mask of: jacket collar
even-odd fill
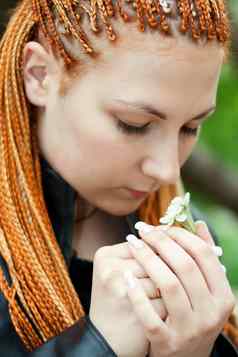
[[[70,260],[72,256],[72,242],[75,214],[75,206],[77,195],[76,190],[57,173],[43,157],[40,157],[41,168],[42,172],[42,182],[44,197],[48,212],[57,240],[67,264],[69,265]],[[134,225],[138,220],[138,218],[135,212],[125,216],[125,218],[128,224],[128,229],[130,233],[137,235],[137,231],[135,230]]]

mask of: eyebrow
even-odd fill
[[[151,106],[152,105],[145,104],[142,102],[128,102],[124,100],[118,99],[117,99],[113,101],[115,101],[126,106],[135,108],[137,110],[142,111],[148,114],[154,115],[154,116],[158,117],[163,120],[167,120],[167,115],[162,112]],[[217,106],[214,106],[208,109],[196,116],[191,119],[190,120],[190,121],[195,120],[199,120],[203,118],[209,114],[215,111],[216,107]]]

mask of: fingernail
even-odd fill
[[[136,284],[136,281],[131,271],[125,271],[124,274],[124,276],[127,286],[131,289],[135,288]]]
[[[137,221],[139,222],[136,222],[134,226],[135,228],[135,229],[139,230],[140,229],[144,226],[146,225],[146,223],[142,221]]]
[[[225,266],[221,264],[222,269],[224,272],[225,274],[227,271],[227,270]]]
[[[205,222],[201,220],[198,220],[194,223],[199,224],[207,225],[206,224]]]
[[[223,255],[223,251],[221,247],[219,246],[212,246],[212,248],[215,254],[219,257],[221,257]]]
[[[128,235],[127,235],[126,239],[130,245],[137,249],[142,248],[144,245],[143,241],[139,239],[135,236],[131,234],[130,234]]]
[[[207,230],[208,230],[206,222],[205,222],[201,220],[197,220],[196,222],[195,220],[195,225],[196,229],[196,231],[199,227],[204,229]]]
[[[135,229],[142,231],[144,233],[148,233],[155,229],[156,228],[152,225],[150,225],[144,222],[140,221],[136,223],[134,227],[135,227]]]

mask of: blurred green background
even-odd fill
[[[219,86],[217,102],[217,110],[213,117],[204,124],[199,141],[199,145],[203,145],[211,151],[218,159],[223,161],[227,167],[232,168],[237,174],[237,185],[238,183],[238,65],[231,62],[225,65],[223,71]],[[228,277],[233,287],[238,290],[238,215],[224,206],[216,204],[208,195],[202,194],[198,190],[190,189],[189,184],[184,186],[191,192],[191,200],[194,202],[207,218],[208,221],[215,231],[224,250],[223,263],[226,266]],[[216,180],[216,177],[211,177],[211,180]]]
[[[202,130],[198,145],[204,148],[226,166],[221,170],[226,171],[226,168],[233,171],[237,179],[236,185],[238,186],[238,31],[236,27],[238,24],[238,0],[229,0],[230,11],[233,31],[232,44],[232,51],[229,62],[225,64],[220,82],[217,101],[218,109],[213,119],[207,121]],[[189,180],[185,184],[185,188],[191,192],[191,199],[203,213],[209,223],[217,234],[221,245],[224,251],[223,262],[227,269],[228,277],[234,290],[238,292],[238,210],[228,209],[226,205],[217,204],[215,198],[206,193],[202,193],[200,187],[194,188],[189,186]],[[7,11],[15,2],[15,0],[1,0],[0,19],[0,32],[3,31]],[[216,177],[210,177],[211,182],[216,180]]]
[[[238,66],[233,63],[225,64],[219,87],[217,102],[218,108],[212,120],[208,120],[202,130],[199,144],[204,145],[212,151],[212,154],[217,156],[224,161],[226,165],[236,171],[238,176]],[[193,190],[191,193],[191,198],[207,217],[209,222],[216,232],[220,241],[220,244],[224,250],[223,262],[227,269],[228,276],[233,287],[238,290],[238,216],[232,211],[223,206],[216,204],[205,195],[201,195],[198,191]],[[215,180],[216,178],[211,177],[211,180]]]
[[[236,27],[238,23],[238,4],[237,0],[230,0],[230,10],[233,29],[234,43],[229,61],[224,66],[219,86],[217,101],[217,110],[212,119],[207,121],[202,128],[199,144],[205,147],[216,157],[224,163],[226,167],[234,171],[237,176],[237,186],[238,184],[238,50],[236,47],[236,41],[238,44],[238,32]],[[216,233],[223,248],[224,252],[222,259],[224,265],[226,266],[228,277],[234,289],[238,292],[238,214],[224,206],[217,204],[206,194],[201,194],[200,190],[190,189],[191,195],[191,199],[201,210]],[[189,190],[190,187],[188,183],[185,187]],[[216,177],[211,177],[211,180],[216,180]]]

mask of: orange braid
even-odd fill
[[[147,24],[165,34],[171,34],[169,23],[173,18],[169,7],[165,7],[166,1],[152,0],[129,0],[124,8],[124,0],[90,0],[81,3],[81,0],[21,0],[9,23],[6,31],[0,43],[0,211],[0,254],[7,266],[10,277],[10,283],[0,268],[0,289],[9,303],[9,312],[16,331],[29,351],[34,349],[72,325],[85,315],[83,308],[69,276],[66,264],[55,237],[44,200],[41,177],[41,172],[37,139],[37,123],[30,117],[31,107],[26,98],[23,80],[23,49],[28,41],[36,39],[40,31],[58,56],[63,59],[67,69],[76,61],[64,46],[57,25],[61,25],[66,34],[78,40],[84,52],[91,56],[95,54],[87,35],[81,27],[80,22],[83,14],[89,15],[92,32],[100,32],[103,26],[110,41],[117,40],[109,18],[119,16],[125,21],[132,19],[126,11],[129,5],[134,13],[141,31],[145,31]],[[211,25],[216,35],[216,40],[226,45],[229,35],[228,22],[223,0],[212,0],[208,11],[208,0],[193,0],[199,15],[191,20],[192,12],[188,5],[188,0],[174,0],[173,12],[181,19],[183,33],[189,31],[192,25],[191,37],[195,40],[200,36],[208,34]],[[165,210],[169,202],[177,193],[176,186],[169,186],[150,196],[140,210],[141,219],[156,225],[160,216]],[[230,328],[228,334],[235,336],[235,330]],[[201,31],[196,33],[194,29],[195,24]],[[217,16],[210,16],[212,12]]]

